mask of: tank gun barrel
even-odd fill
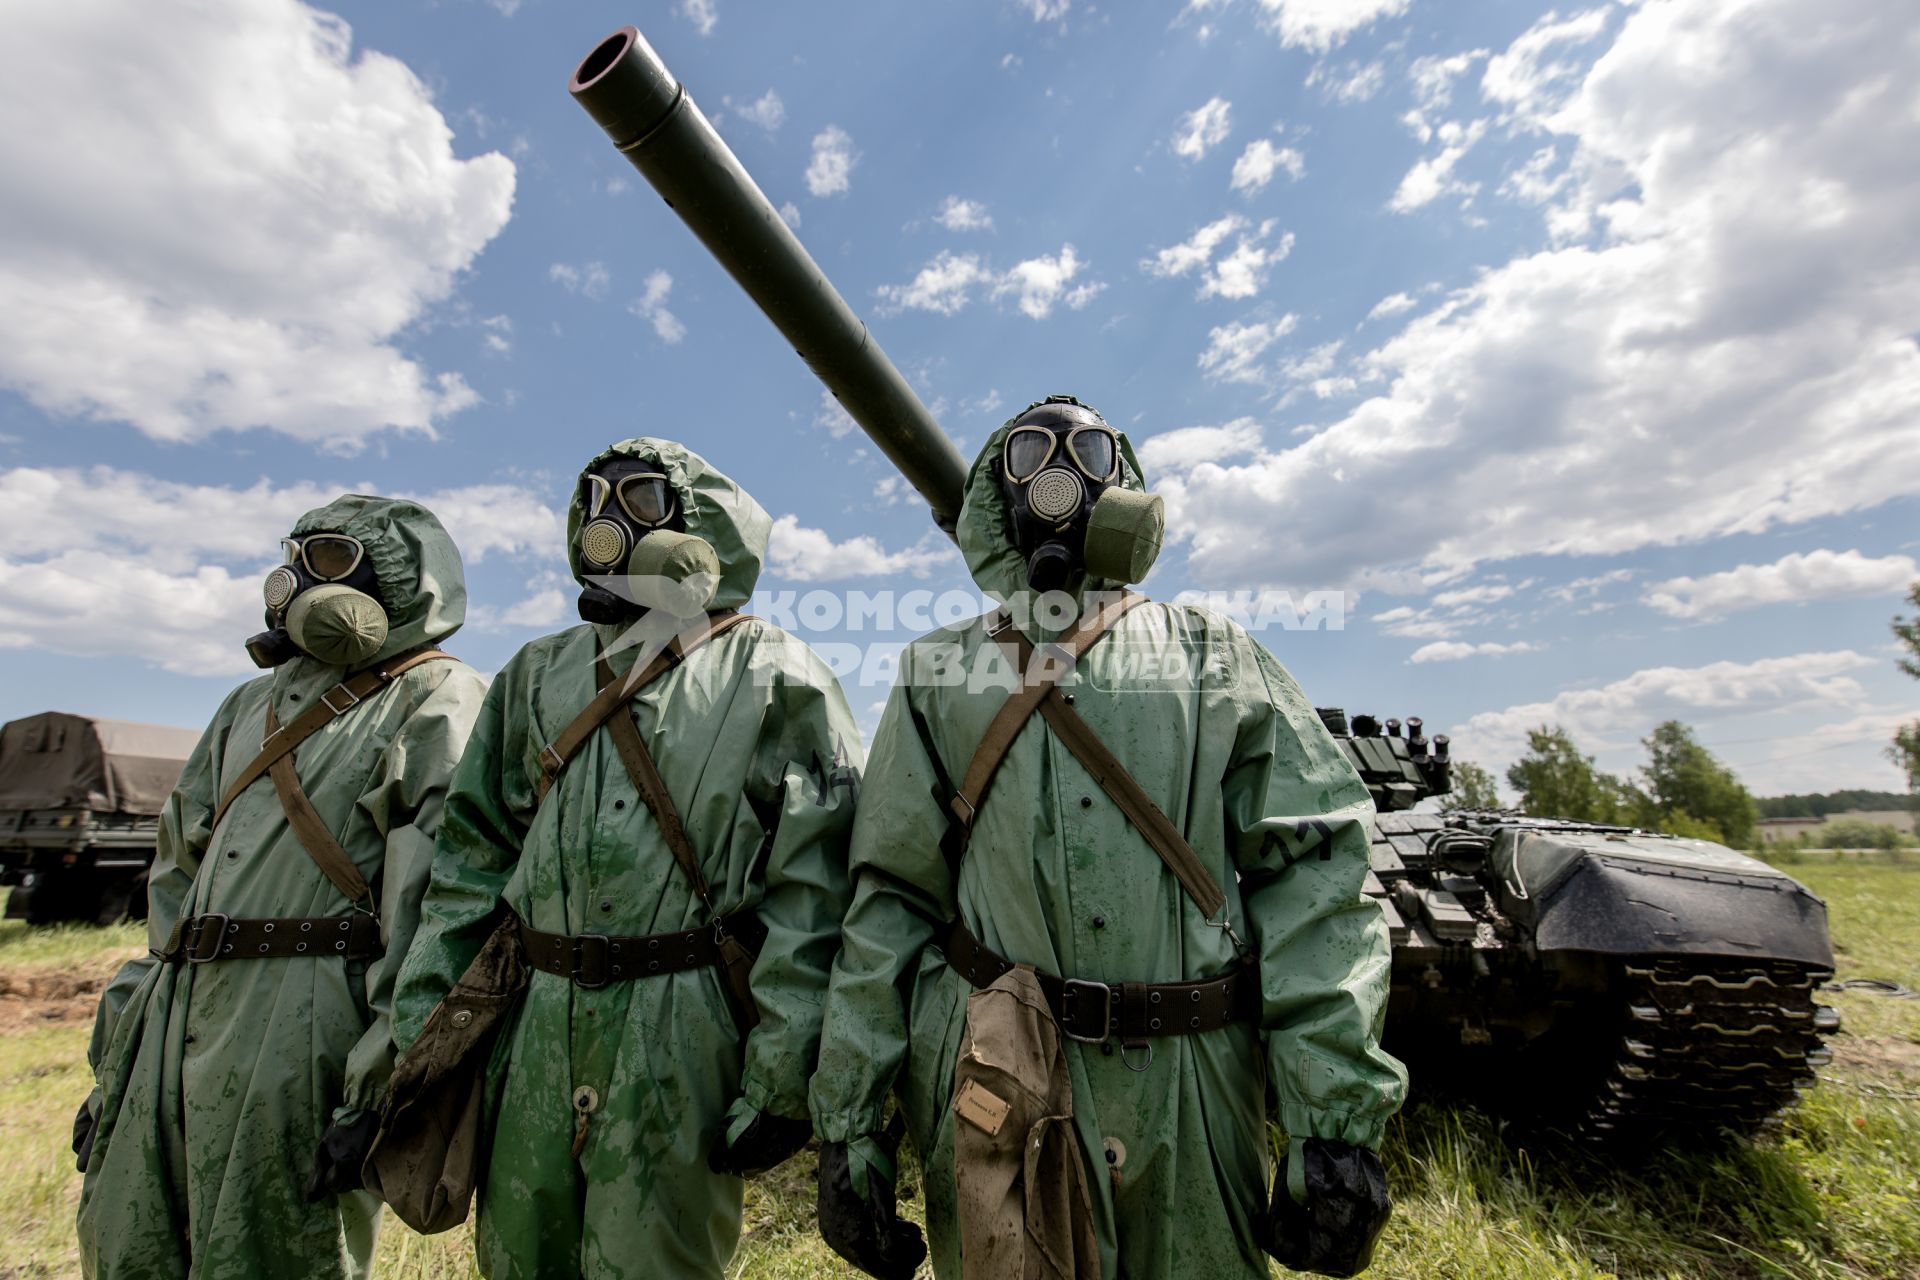
[[[600,42],[575,70],[569,88],[573,96],[758,306],[855,421],[929,503],[939,524],[951,532],[960,507],[967,468],[955,446],[688,94],[636,28],[627,25]]]

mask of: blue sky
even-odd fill
[[[960,561],[769,326],[564,93],[573,63],[611,28],[636,21],[969,456],[999,420],[1049,391],[1078,393],[1134,438],[1173,526],[1149,592],[1341,592],[1345,628],[1260,632],[1320,704],[1425,718],[1472,758],[1504,766],[1532,723],[1562,722],[1610,768],[1630,767],[1654,722],[1684,718],[1761,792],[1901,784],[1880,752],[1896,723],[1920,713],[1920,687],[1895,671],[1887,621],[1920,568],[1920,173],[1920,52],[1895,7],[1865,0],[1659,0],[1569,8],[1428,0],[1237,0],[1105,8],[1074,0],[809,6],[729,0],[609,5],[541,0],[305,6],[286,0],[210,0],[189,13],[123,0],[29,0],[0,13],[0,157],[10,178],[0,251],[0,717],[57,708],[197,725],[238,677],[275,540],[299,512],[348,487],[425,495],[466,549],[474,613],[455,647],[483,670],[573,617],[558,518],[578,466],[608,440],[639,433],[679,437],[746,484],[779,520],[767,590],[962,588]],[[885,685],[852,678],[848,697],[870,727]],[[828,645],[905,640],[832,628],[807,637]]]

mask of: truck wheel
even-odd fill
[[[24,915],[29,925],[50,925],[88,918],[93,914],[82,898],[80,877],[68,871],[39,869],[30,874],[30,883],[26,880],[15,890],[15,894],[26,894],[28,899]]]
[[[97,894],[92,918],[95,923],[105,926],[115,925],[126,919],[144,919],[147,913],[146,884],[147,876],[144,871],[131,874],[110,874],[99,878]]]

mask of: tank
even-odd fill
[[[11,885],[5,916],[38,924],[84,919],[110,924],[128,915],[143,919],[146,913],[145,879],[154,856],[160,814],[200,734],[190,730],[47,711],[0,725],[0,885]]]
[[[1707,1132],[1749,1133],[1769,1124],[1811,1080],[1839,1019],[1814,998],[1833,966],[1823,904],[1802,886],[1766,865],[1717,845],[1629,829],[1489,813],[1413,813],[1416,803],[1449,790],[1445,738],[1424,739],[1419,726],[1322,712],[1371,791],[1380,812],[1366,891],[1380,903],[1393,931],[1393,983],[1388,1042],[1415,1067],[1417,1083],[1455,1078],[1472,1083],[1492,1106],[1550,1122],[1588,1141],[1631,1141]],[[595,47],[573,72],[569,91],[767,316],[951,531],[961,500],[966,467],[950,440],[638,30],[625,26]]]
[[[1321,718],[1365,781],[1378,812],[1366,889],[1388,919],[1394,952],[1386,1044],[1410,1064],[1415,1081],[1467,1090],[1498,1112],[1596,1144],[1633,1145],[1755,1133],[1774,1125],[1829,1057],[1822,1038],[1838,1030],[1839,1018],[1816,994],[1834,970],[1825,906],[1812,892],[1775,868],[1718,844],[1635,829],[1490,811],[1421,812],[1414,805],[1450,790],[1447,737],[1425,737],[1423,724],[1322,709]]]

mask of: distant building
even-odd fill
[[[1806,817],[1761,818],[1756,824],[1762,844],[1793,840],[1801,834],[1809,833],[1822,824],[1825,819]]]
[[[1907,834],[1916,833],[1915,813],[1906,809],[1855,811],[1831,814],[1823,818],[1795,817],[1763,818],[1757,823],[1761,842],[1766,843],[1790,841],[1803,834],[1812,832],[1827,822],[1848,819],[1892,827]]]

